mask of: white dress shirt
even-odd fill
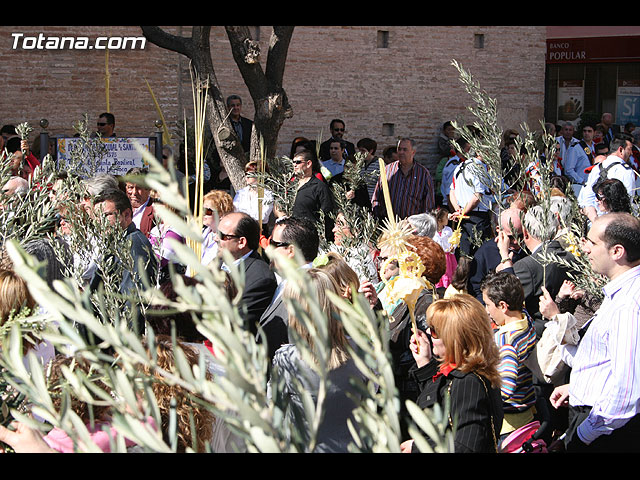
[[[590,414],[578,427],[577,434],[584,443],[589,444],[597,438],[623,426],[633,417],[640,413],[640,266],[636,266],[608,283],[603,289],[605,296],[602,304],[592,319],[582,339],[572,355],[571,349],[564,349],[563,360],[572,368],[569,385],[569,401],[571,406],[592,406]]]

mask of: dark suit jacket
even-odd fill
[[[471,262],[469,268],[468,293],[476,298],[484,304],[482,297],[481,285],[486,276],[497,267],[501,260],[501,256],[496,242],[492,238],[487,240],[477,249]],[[526,256],[526,252],[522,249],[514,255],[514,263]]]
[[[267,308],[262,315],[259,321],[260,328],[263,330],[264,338],[266,339],[269,364],[271,362],[277,349],[282,345],[288,343],[288,311],[281,292]],[[263,338],[259,333],[256,338],[257,342],[260,344]]]
[[[241,314],[245,320],[245,326],[254,336],[257,332],[257,326],[262,315],[269,305],[272,299],[277,286],[277,282],[275,276],[268,265],[255,250],[244,260],[245,272],[245,284],[241,299]]]
[[[325,141],[320,145],[319,154],[319,160],[328,160],[330,157],[329,149],[331,142],[334,139],[330,138]],[[345,144],[346,155],[353,157],[356,151],[354,144],[345,140],[343,140]]]
[[[551,298],[555,298],[563,282],[569,278],[568,273],[570,269],[556,262],[552,262],[544,266],[545,251],[544,246],[540,246],[533,254],[514,263],[512,268],[508,268],[504,270],[515,274],[521,281],[525,295],[525,308],[534,321],[537,338],[541,337],[545,327],[546,321],[539,312],[539,298],[542,294],[542,285],[549,291]],[[575,262],[573,255],[562,248],[558,241],[554,240],[547,245],[547,255],[552,254],[569,262]]]
[[[245,153],[247,154],[247,160],[248,162],[248,157],[250,150],[251,141],[251,137],[253,122],[247,118],[240,116],[240,122],[242,129],[242,135],[241,144]]]

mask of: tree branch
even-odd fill
[[[159,27],[155,26],[141,26],[143,34],[150,42],[162,48],[179,53],[188,57],[188,58],[192,58],[194,46],[193,45],[193,38],[191,39],[167,33]]]
[[[233,56],[245,83],[249,89],[251,95],[254,100],[265,97],[268,93],[266,77],[259,62],[259,50],[256,58],[256,50],[257,46],[251,37],[247,26],[225,26],[230,43]]]
[[[295,27],[291,26],[274,26],[272,36],[270,42],[266,66],[266,78],[274,85],[281,88],[283,79],[288,50],[293,31]]]

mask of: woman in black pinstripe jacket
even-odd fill
[[[495,453],[503,418],[502,403],[500,392],[499,355],[493,336],[489,317],[480,302],[471,296],[464,294],[434,302],[427,310],[426,320],[429,327],[426,333],[419,330],[411,339],[411,348],[416,364],[410,372],[419,384],[421,390],[416,403],[423,409],[431,408],[437,403],[443,407],[450,397],[450,410],[449,425],[454,432],[454,453]],[[402,443],[403,452],[418,451],[412,439]],[[436,444],[427,438],[431,445]]]

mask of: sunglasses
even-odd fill
[[[429,326],[428,328],[430,335],[432,339],[437,339],[439,338],[437,333],[434,327],[433,326]]]
[[[286,242],[279,242],[272,239],[270,239],[269,242],[269,244],[275,248],[284,247],[286,247],[290,245],[290,243]]]
[[[344,132],[345,130],[345,128],[335,128],[332,130],[339,132]]]
[[[230,234],[226,234],[219,231],[218,230],[217,235],[218,239],[221,240],[225,241],[230,239],[233,238],[241,238],[241,236],[237,235]]]
[[[105,122],[99,122],[98,121],[97,126],[105,126],[108,124]]]
[[[302,160],[293,160],[293,164],[298,165],[306,162]]]
[[[206,207],[205,207],[203,211],[204,215],[211,216],[215,215],[214,214],[214,210],[210,208]]]

